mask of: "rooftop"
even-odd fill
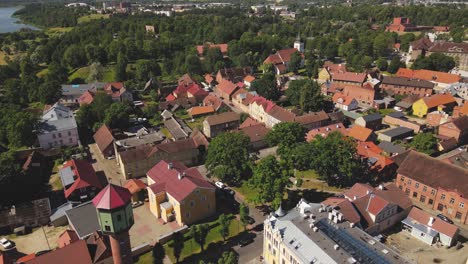
[[[156,144],[162,142],[165,138],[164,134],[158,131],[154,131],[150,133],[127,138],[116,141],[116,145],[125,148],[125,149],[132,148],[142,145],[151,144]]]
[[[413,207],[410,212],[407,218],[402,222],[411,225],[424,232],[434,235],[434,232],[442,233],[450,237],[454,237],[458,231],[458,227],[452,224],[446,222],[436,217],[434,217],[428,213],[417,208]],[[429,225],[430,218],[434,219],[432,225]]]
[[[81,239],[85,238],[92,234],[92,233],[101,229],[98,221],[97,212],[92,202],[89,202],[82,204],[66,211],[65,213],[68,219],[69,224]]]
[[[462,79],[459,75],[442,72],[427,70],[413,70],[405,68],[401,68],[397,71],[396,75],[399,77],[415,78],[424,80],[449,84],[458,82]]]
[[[398,136],[401,135],[408,133],[413,132],[413,129],[412,129],[405,127],[395,127],[397,128],[390,129],[381,133],[382,134],[392,137]]]
[[[108,184],[104,189],[100,191],[92,201],[96,209],[101,209],[110,210],[125,206],[128,204],[131,198],[131,194],[128,189],[123,187],[111,184]]]
[[[433,89],[435,85],[435,84],[431,82],[426,80],[416,79],[409,77],[386,76],[385,76],[384,76],[382,80],[382,84],[396,85],[401,86],[408,86],[422,88]]]
[[[219,114],[210,116],[205,119],[206,122],[211,126],[227,123],[240,120],[240,116],[238,113],[232,112],[227,112]]]

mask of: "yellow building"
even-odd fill
[[[161,218],[165,223],[169,222],[176,221],[179,226],[187,225],[201,220],[214,214],[216,209],[215,187],[203,178],[199,171],[195,168],[187,168],[183,163],[175,161],[170,163],[162,160],[147,172],[148,186],[148,195],[150,206],[150,210],[157,218]]]
[[[452,111],[453,107],[457,105],[455,98],[450,94],[436,94],[431,96],[422,98],[415,102],[412,107],[413,114],[420,117],[424,117],[429,113],[433,111],[443,111],[447,113]]]

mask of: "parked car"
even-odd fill
[[[0,244],[3,248],[5,250],[9,250],[14,248],[14,243],[8,239],[4,238],[0,239]]]
[[[450,219],[444,215],[442,214],[438,214],[437,217],[442,220],[448,223],[453,224],[454,222]]]
[[[239,242],[239,246],[242,247],[243,247],[253,242],[253,239],[251,238],[243,238],[245,239],[241,239]]]
[[[224,189],[226,187],[225,184],[219,181],[217,181],[216,183],[215,181],[215,186],[221,189]]]
[[[234,190],[230,189],[232,188],[226,187],[224,189],[225,192],[233,196],[235,195],[235,194]]]

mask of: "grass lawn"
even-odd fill
[[[243,181],[241,186],[239,187],[233,187],[234,190],[239,193],[244,197],[244,201],[248,202],[252,198],[254,197],[256,192],[254,189],[247,185],[246,181]]]
[[[102,78],[98,81],[105,82],[114,82],[115,80],[115,70],[113,65],[108,65],[104,67],[103,66]],[[89,66],[85,66],[85,67],[80,68],[70,73],[68,80],[71,81],[74,79],[79,78],[86,80],[89,74]]]
[[[44,32],[48,35],[52,37],[57,36],[70,31],[74,28],[72,27],[52,27],[54,28],[49,28]]]
[[[184,121],[186,122],[186,123],[192,130],[196,128],[201,131],[203,130],[203,121],[205,120],[206,116],[202,116],[204,117],[199,117],[195,118],[193,122],[192,123],[191,118]]]
[[[391,113],[395,112],[395,110],[391,108],[387,108],[389,109],[379,109],[379,113],[383,116],[387,115]]]
[[[89,15],[83,16],[79,18],[78,19],[78,24],[88,22],[92,20],[101,19],[107,19],[111,16],[108,14],[91,14]]]
[[[319,179],[319,175],[313,170],[310,170],[306,171],[297,171],[296,173],[296,177],[298,178],[302,178],[303,182],[300,188],[307,189],[313,189],[332,192],[342,192],[344,189],[339,188],[331,186],[330,186],[325,182]]]
[[[42,71],[37,72],[36,76],[38,77],[42,77],[46,75],[48,72],[48,68],[45,68],[41,70]]]
[[[0,51],[0,65],[5,65],[7,64],[5,60],[7,56],[5,53],[6,52]]]

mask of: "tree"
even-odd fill
[[[100,62],[93,62],[89,67],[89,72],[88,76],[86,80],[88,83],[92,83],[96,82],[102,78],[103,68]]]
[[[68,70],[61,64],[56,62],[52,62],[52,63],[48,65],[48,69],[46,77],[46,81],[56,81],[60,83],[64,83],[68,81]]]
[[[299,69],[301,66],[302,58],[301,54],[297,51],[291,55],[290,61],[288,67],[288,71],[292,72],[297,73]]]
[[[454,68],[456,64],[453,58],[442,53],[434,53],[426,57],[425,57],[421,55],[417,58],[412,66],[413,69],[425,69],[430,70],[447,72]]]
[[[38,87],[38,96],[40,101],[45,104],[52,104],[56,102],[61,98],[62,94],[62,89],[60,84],[56,81],[46,81]]]
[[[153,262],[153,264],[163,264],[163,261],[166,255],[165,250],[161,243],[157,242],[159,243],[156,243],[152,250]]]
[[[176,263],[179,263],[179,259],[182,251],[184,247],[184,237],[180,232],[176,232],[175,234],[174,232],[172,239],[172,243],[169,245],[173,248],[174,256],[176,259]]]
[[[250,219],[249,212],[249,208],[246,204],[242,203],[239,208],[239,215],[240,221],[245,231]]]
[[[205,48],[205,52],[206,54],[203,61],[205,71],[208,72],[213,72],[215,71],[217,67],[222,66],[220,65],[224,66],[224,60],[223,55],[220,49],[218,48]]]
[[[224,242],[229,234],[229,227],[230,221],[229,217],[224,214],[221,214],[218,219],[219,227],[220,225],[219,232],[223,239]]]
[[[129,123],[129,115],[130,109],[127,105],[123,103],[118,102],[110,105],[110,107],[105,111],[105,115],[104,122],[106,124],[111,128],[118,128],[123,129],[128,127]]]
[[[399,57],[398,56],[394,56],[391,61],[389,66],[388,67],[388,72],[393,74],[397,72],[400,67],[402,66],[402,62],[401,62]]]
[[[388,63],[386,59],[384,58],[379,58],[376,62],[377,68],[381,71],[386,71],[388,67]]]
[[[240,180],[242,175],[247,172],[250,167],[250,160],[248,146],[249,148],[250,140],[246,135],[239,133],[223,133],[214,138],[210,144],[207,155],[206,162],[207,169],[218,178],[221,180],[231,184],[237,184]]]
[[[7,151],[9,152],[0,153],[0,183],[3,183],[16,177],[21,174],[21,170],[19,165],[16,161],[16,157],[14,151]]]
[[[286,89],[285,94],[289,102],[293,105],[298,106],[299,104],[300,99],[301,95],[301,91],[305,85],[308,81],[309,80],[303,79],[301,80],[292,80],[289,85],[287,91]]]
[[[306,131],[305,127],[298,123],[294,122],[283,122],[275,125],[272,129],[266,136],[266,140],[270,146],[278,146],[278,150],[277,152],[281,155],[285,155],[289,149],[294,147],[298,143],[305,141],[305,135]]]
[[[196,225],[192,226],[191,231],[191,235],[197,244],[199,244],[203,253],[204,249],[204,247],[209,230],[209,226],[206,224],[199,224],[201,225]]]
[[[275,100],[279,99],[280,95],[280,92],[276,85],[275,81],[275,77],[274,74],[269,73],[265,73],[262,77],[261,79],[257,79],[253,81],[251,85],[250,90],[255,91],[260,95],[266,98],[267,99],[275,101]]]
[[[68,66],[73,69],[82,66],[86,64],[86,56],[84,51],[82,47],[78,45],[74,44],[71,44],[65,51],[63,55],[63,58],[64,64]]]
[[[388,54],[391,46],[393,46],[393,39],[386,33],[381,33],[374,39],[373,46],[374,57],[386,57]]]
[[[125,81],[127,78],[126,68],[127,68],[128,61],[124,53],[119,53],[117,60],[117,62],[115,68],[116,74],[115,72],[116,80],[119,81]]]
[[[201,74],[203,69],[202,68],[201,62],[198,56],[191,54],[192,55],[188,55],[185,60],[185,65],[186,69],[189,74]]]
[[[409,145],[413,148],[420,152],[430,155],[431,155],[436,151],[437,141],[436,137],[431,133],[418,133],[413,139]]]
[[[308,80],[302,88],[300,95],[299,101],[299,105],[301,109],[305,112],[316,111],[322,110],[323,108],[324,102],[324,98],[322,94],[321,93],[321,89],[317,82],[309,80]]]
[[[253,175],[248,182],[249,186],[256,190],[255,195],[253,199],[256,204],[261,204],[275,202],[271,205],[275,208],[280,204],[284,193],[286,189],[290,182],[287,174],[283,172],[281,167],[279,163],[275,157],[270,155],[263,159],[254,167],[253,171]]]
[[[218,261],[218,264],[238,264],[238,258],[235,252],[231,251],[227,252],[223,252],[223,253],[221,257]]]
[[[138,60],[135,66],[136,70],[135,71],[135,78],[141,81],[146,81],[151,78],[155,78],[161,74],[161,70],[158,63],[156,61],[152,60]]]

